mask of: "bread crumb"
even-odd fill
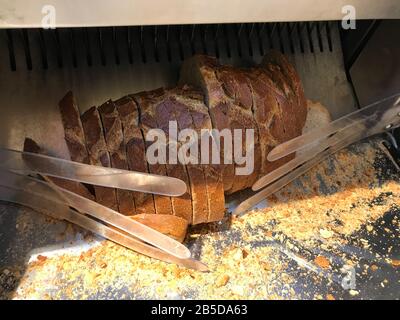
[[[230,278],[228,275],[224,274],[224,275],[219,276],[216,281],[216,287],[221,287],[225,286],[228,282]]]
[[[43,262],[47,260],[47,257],[42,255],[38,255],[37,258],[38,261]]]
[[[236,249],[233,255],[233,259],[236,261],[242,260],[243,258],[243,253],[241,249]]]
[[[355,296],[359,294],[360,293],[356,290],[351,289],[349,292],[349,293],[351,296]]]
[[[371,265],[370,269],[374,272],[378,270],[378,266],[375,265]]]
[[[392,266],[396,268],[399,267],[400,267],[400,260],[392,259],[391,262]]]
[[[242,286],[236,285],[232,287],[232,293],[237,294],[235,295],[243,296],[244,294],[244,288]]]
[[[326,297],[327,300],[336,300],[334,296],[331,294],[327,294]]]
[[[325,269],[329,268],[330,264],[329,260],[323,256],[317,256],[314,260],[314,261],[320,268]]]
[[[273,237],[273,235],[272,231],[266,231],[265,234],[266,237],[271,238]]]
[[[331,238],[333,236],[333,232],[329,230],[325,229],[320,229],[320,233],[321,237],[322,237],[326,239]]]

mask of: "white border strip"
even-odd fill
[[[56,27],[65,27],[102,26],[181,24],[247,22],[304,21],[329,20],[338,20],[343,18],[342,7],[350,4],[356,8],[357,19],[367,19],[400,18],[400,8],[398,0],[326,0],[322,1],[308,0],[208,0],[72,0],[0,0],[0,28],[40,27],[43,16],[42,10],[44,6],[54,6],[57,14]]]

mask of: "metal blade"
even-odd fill
[[[0,148],[0,167],[7,169],[24,173],[36,173],[85,183],[134,191],[170,196],[180,196],[186,192],[186,185],[183,181],[176,178],[125,170],[89,165],[43,155],[27,152],[22,152],[8,149]]]
[[[262,177],[257,181],[256,181],[252,187],[252,191],[257,191],[284,176],[299,166],[313,158],[319,153],[329,147],[339,143],[345,139],[351,138],[351,136],[357,136],[364,137],[367,133],[367,128],[365,125],[368,119],[364,119],[364,120],[357,122],[347,129],[340,131],[333,135],[327,138],[322,140],[316,141],[316,145],[311,148],[302,150],[301,154],[295,158],[269,173]]]

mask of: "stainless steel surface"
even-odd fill
[[[361,105],[364,106],[375,101],[400,91],[400,44],[398,40],[400,32],[400,20],[387,20],[380,23],[376,30],[367,43],[350,69],[350,74],[356,93]]]
[[[12,1],[6,0],[0,0],[0,27],[40,27],[43,16],[42,9],[44,5],[53,5],[56,10],[56,23],[58,27],[71,26],[98,26],[183,24],[204,23],[261,22],[292,21],[337,20],[343,18],[342,7],[349,5],[355,6],[356,12],[356,18],[364,19],[400,18],[400,8],[397,0],[383,0],[379,1],[367,0],[327,0],[323,1],[307,0],[268,0],[264,1],[254,0],[248,0],[244,2],[239,0],[215,0],[211,1],[187,0],[171,0],[167,1],[159,0],[150,1],[138,0],[115,0],[111,2],[106,0],[88,0],[84,1],[74,0],[65,1],[61,0],[16,0]]]

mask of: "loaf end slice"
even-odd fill
[[[319,102],[315,102],[310,100],[307,100],[307,117],[302,132],[303,134],[321,126],[325,125],[332,121],[332,119],[329,110],[323,105]]]

